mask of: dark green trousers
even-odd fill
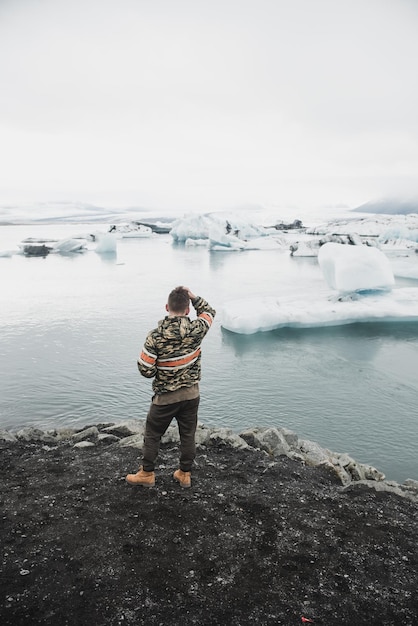
[[[159,405],[151,404],[146,421],[143,452],[143,460],[142,464],[145,471],[154,471],[156,461],[159,451],[161,439],[174,418],[178,424],[180,439],[180,470],[190,472],[196,455],[195,435],[197,424],[197,415],[200,398],[182,401],[166,405]]]

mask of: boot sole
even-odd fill
[[[144,483],[135,482],[131,482],[126,479],[125,479],[127,483],[133,486],[138,486],[142,487],[151,488],[155,486],[155,483],[150,484]]]
[[[181,483],[177,478],[176,478],[173,479],[183,488],[191,488],[191,484],[186,485]]]

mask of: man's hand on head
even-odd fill
[[[189,288],[185,287],[183,287],[187,292],[188,295],[191,300],[195,299],[196,297],[196,295],[191,292]]]

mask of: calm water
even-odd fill
[[[321,329],[286,329],[249,336],[236,335],[220,329],[221,305],[230,299],[296,292],[324,289],[323,280],[315,259],[294,259],[280,250],[237,253],[211,253],[205,248],[173,247],[169,235],[150,239],[120,240],[116,257],[100,256],[93,251],[67,257],[51,255],[44,259],[18,256],[0,259],[1,300],[0,397],[0,428],[14,429],[31,424],[42,427],[81,426],[92,423],[145,417],[151,395],[150,382],[138,375],[135,362],[147,331],[163,316],[167,294],[173,286],[184,284],[207,299],[220,313],[204,344],[202,394],[200,420],[210,426],[228,426],[236,430],[255,425],[287,426],[300,436],[378,467],[391,479],[418,478],[417,442],[418,422],[416,415],[418,384],[418,324],[361,324]],[[90,231],[84,226],[54,226],[0,227],[0,249],[12,248],[26,236],[67,236]]]

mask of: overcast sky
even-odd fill
[[[395,193],[409,194],[418,190],[418,2],[414,0],[0,0],[0,201],[67,199],[99,203],[208,210],[245,204],[313,206],[347,204],[353,207],[370,199]]]

